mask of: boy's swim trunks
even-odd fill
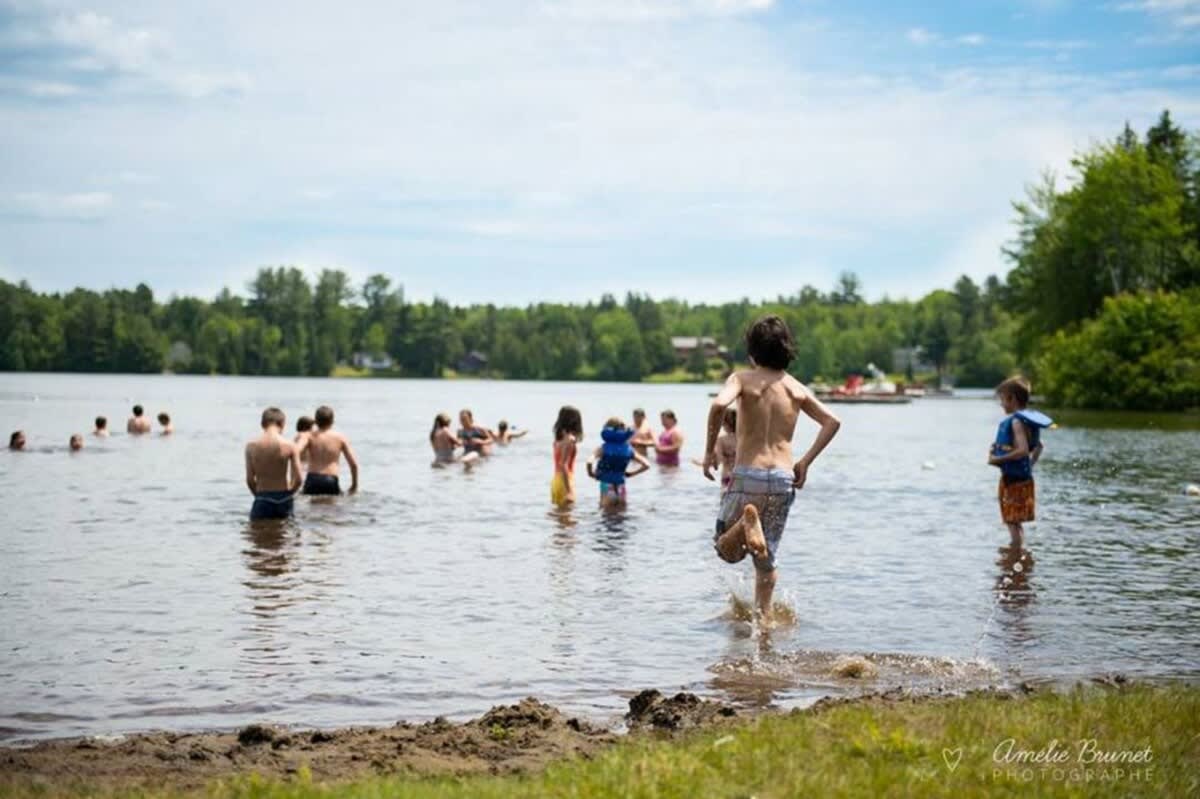
[[[288,491],[264,491],[256,494],[250,513],[250,520],[271,519],[281,519],[291,517],[293,510],[293,494]]]
[[[1018,524],[1035,520],[1035,488],[1033,479],[1010,482],[1001,476],[998,492],[1000,507],[1003,521],[1007,524]]]
[[[341,494],[339,480],[337,475],[319,474],[310,472],[306,476],[303,488],[303,493],[307,495],[337,495]]]
[[[730,483],[722,498],[714,536],[714,542],[730,526],[738,521],[746,505],[753,504],[758,510],[768,549],[768,556],[764,558],[755,557],[755,567],[765,572],[776,568],[776,554],[795,495],[793,472],[783,469],[768,469],[739,466],[734,469]]]

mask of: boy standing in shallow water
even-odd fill
[[[1030,384],[1021,378],[1011,378],[998,385],[996,392],[1007,416],[1000,424],[987,463],[1002,469],[998,492],[1002,518],[1009,530],[1013,547],[1020,548],[1024,540],[1023,524],[1035,520],[1035,489],[1032,471],[1043,450],[1040,438],[1041,428],[1051,426],[1052,421],[1040,412],[1027,409],[1030,396]]]
[[[776,578],[776,553],[796,491],[804,486],[809,466],[837,434],[841,423],[807,388],[785,371],[795,356],[795,345],[790,331],[781,317],[771,315],[756,321],[745,334],[752,369],[733,374],[712,403],[708,419],[704,475],[711,480],[718,463],[717,442],[726,409],[736,402],[740,405],[736,428],[736,455],[731,481],[722,497],[714,538],[716,551],[723,560],[733,564],[752,554],[756,571],[755,603],[763,619],[769,621]],[[801,410],[821,427],[812,445],[799,461],[792,462],[791,442]]]
[[[344,457],[349,467],[351,475],[350,494],[357,493],[359,486],[359,464],[347,438],[340,432],[333,430],[334,412],[332,408],[322,405],[315,412],[315,427],[311,430],[305,450],[308,455],[308,471],[304,479],[303,493],[307,495],[340,495],[339,470],[340,459]]]
[[[275,407],[269,407],[263,411],[261,419],[262,434],[247,444],[245,450],[246,484],[255,498],[250,513],[251,520],[288,518],[292,515],[294,494],[301,486],[301,469],[297,447],[282,435],[285,418],[284,412]]]

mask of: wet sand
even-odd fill
[[[356,727],[332,730],[300,730],[254,724],[236,731],[190,734],[155,732],[108,739],[93,737],[44,741],[27,748],[0,749],[0,789],[129,789],[141,787],[199,789],[214,780],[254,774],[285,781],[306,768],[315,782],[343,782],[373,776],[399,775],[424,776],[507,774],[538,771],[553,761],[571,757],[590,758],[621,740],[623,735],[564,714],[532,697],[513,705],[496,707],[477,719],[459,724],[440,719],[421,724],[399,723],[391,727]],[[748,710],[683,692],[668,697],[655,690],[644,690],[631,699],[625,721],[629,735],[667,737],[737,723],[780,710]],[[963,694],[938,695],[897,690],[820,701],[808,709],[788,712],[817,713],[846,702],[886,704],[898,701],[940,701]]]

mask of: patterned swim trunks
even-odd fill
[[[770,571],[776,568],[776,554],[795,495],[794,475],[790,470],[756,468],[739,466],[734,469],[730,483],[722,497],[720,509],[715,527],[714,542],[730,526],[737,522],[746,506],[752,504],[758,509],[762,526],[769,553],[765,558],[754,557],[755,568],[762,571]]]
[[[1002,518],[1005,524],[1018,524],[1035,520],[1035,488],[1033,479],[1014,482],[1008,482],[1002,477],[999,485],[998,494]]]

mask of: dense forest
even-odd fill
[[[226,289],[211,300],[178,296],[160,302],[149,287],[46,294],[0,280],[0,370],[326,375],[358,356],[389,364],[386,374],[441,377],[465,359],[494,378],[641,380],[653,375],[706,376],[722,367],[697,352],[681,364],[672,336],[710,336],[729,348],[729,361],[745,361],[741,335],[748,322],[766,311],[779,313],[794,327],[800,349],[793,371],[803,379],[836,382],[871,363],[903,375],[906,366],[894,362],[897,349],[917,347],[936,373],[961,385],[992,385],[1018,369],[1032,374],[1053,401],[1077,406],[1179,408],[1200,406],[1200,144],[1164,114],[1143,138],[1130,129],[1078,156],[1063,189],[1049,176],[1030,189],[1028,199],[1015,204],[1017,233],[1006,251],[1014,266],[1005,279],[990,276],[981,286],[964,275],[953,286],[916,300],[865,301],[858,277],[846,272],[829,291],[808,286],[766,302],[740,301],[711,305],[629,294],[580,305],[540,303],[524,307],[456,306],[447,301],[409,302],[401,285],[378,273],[356,288],[344,272],[327,269],[312,277],[291,267],[262,268],[242,296]]]

